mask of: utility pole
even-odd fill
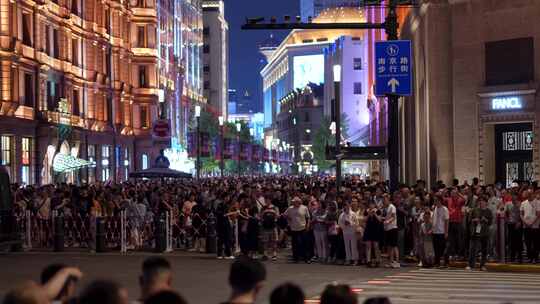
[[[342,157],[341,152],[341,93],[341,65],[334,65],[333,70],[334,85],[335,119],[335,140],[336,162],[336,187],[337,193],[338,195],[341,189],[342,174],[341,165],[342,165],[341,158]]]
[[[389,179],[390,183],[389,187],[392,192],[397,190],[399,186],[399,177],[400,157],[399,144],[400,146],[399,133],[399,96],[393,94],[387,96],[388,106],[387,110],[388,132],[388,151]],[[388,13],[385,20],[387,40],[398,40],[398,30],[399,26],[397,16],[397,0],[389,0]]]

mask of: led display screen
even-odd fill
[[[293,61],[294,75],[294,89],[303,88],[309,83],[320,84],[324,82],[324,55],[320,54],[319,55],[315,55],[295,56]]]

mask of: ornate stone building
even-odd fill
[[[536,134],[539,130],[540,100],[538,93],[538,81],[540,77],[540,56],[538,23],[539,1],[523,0],[506,1],[502,0],[424,0],[420,6],[412,10],[403,26],[402,38],[413,40],[414,68],[414,95],[404,100],[402,110],[403,143],[402,170],[404,179],[409,182],[422,178],[432,183],[439,179],[448,183],[454,178],[471,181],[476,176],[485,184],[499,182],[503,187],[511,184],[513,180],[537,180],[539,176],[539,142]]]
[[[141,0],[98,1],[94,0],[0,0],[0,108],[1,164],[7,166],[14,182],[29,184],[44,184],[59,180],[76,182],[117,181],[124,180],[130,171],[150,166],[149,162],[156,157],[159,149],[170,147],[170,140],[157,140],[152,135],[153,122],[162,117],[173,129],[171,133],[180,142],[187,119],[190,99],[184,89],[184,58],[201,52],[193,52],[199,45],[184,54],[183,34],[202,38],[202,19],[200,13],[200,5],[197,1]],[[56,163],[74,161],[78,159],[89,160],[94,165],[59,176],[53,168]],[[182,15],[184,2],[199,8],[194,17]],[[201,92],[189,87],[189,97],[202,102]],[[187,28],[186,23],[194,20],[198,26]]]

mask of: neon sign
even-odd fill
[[[503,110],[520,109],[522,108],[522,104],[521,100],[517,97],[503,97],[499,98],[495,98],[493,99],[492,100],[491,106],[492,110]]]

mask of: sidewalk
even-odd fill
[[[540,264],[514,264],[504,263],[489,262],[485,265],[488,271],[501,272],[528,273],[540,273]],[[467,266],[467,262],[453,261],[455,262],[450,262],[450,267],[460,268],[464,268]]]

